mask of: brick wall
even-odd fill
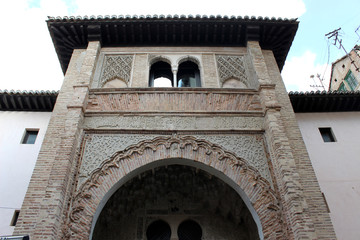
[[[169,158],[187,158],[210,167],[230,178],[234,184],[245,192],[260,221],[265,239],[331,239],[335,238],[325,204],[298,128],[294,114],[272,52],[262,50],[257,42],[248,42],[247,53],[254,67],[256,81],[260,83],[259,90],[219,91],[210,87],[219,87],[214,54],[226,50],[217,49],[211,54],[209,49],[202,56],[203,66],[202,70],[206,88],[201,89],[155,90],[148,89],[148,54],[136,53],[133,68],[132,88],[121,90],[110,89],[104,90],[92,90],[89,96],[89,87],[93,77],[100,49],[99,42],[90,42],[87,49],[74,51],[70,64],[49,125],[20,215],[19,223],[15,230],[15,234],[30,234],[32,239],[59,239],[64,238],[89,239],[93,217],[99,205],[111,188],[128,174],[147,164]],[[129,147],[103,162],[99,163],[99,168],[92,173],[81,187],[77,186],[78,170],[80,166],[83,137],[83,121],[92,114],[99,117],[107,115],[114,116],[125,114],[129,118],[133,117],[134,121],[138,121],[137,116],[167,115],[174,114],[181,116],[185,119],[195,114],[206,116],[217,114],[223,110],[228,110],[226,117],[252,116],[255,109],[264,120],[262,133],[265,137],[273,185],[262,177],[257,170],[235,155],[210,142],[202,141],[190,136],[161,138],[142,142]],[[163,133],[176,136],[176,132],[165,126]],[[249,134],[253,129],[241,129]],[[203,133],[215,131],[208,128]],[[189,136],[197,133],[188,131]],[[152,131],[144,125],[144,130]],[[218,130],[217,134],[225,134]],[[91,129],[95,132],[100,129]]]

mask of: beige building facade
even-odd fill
[[[332,68],[330,82],[329,91],[355,91],[359,90],[360,76],[360,46],[356,45],[350,52],[349,54],[339,59],[332,64]]]
[[[58,96],[20,214],[14,234],[30,234],[30,239],[157,239],[164,236],[168,239],[336,239],[330,218],[291,106],[280,72],[299,23],[294,20],[253,18],[181,16],[125,17],[103,17],[48,19],[48,26],[65,75],[64,82]],[[160,78],[165,79],[172,87],[156,87]]]

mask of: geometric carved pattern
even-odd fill
[[[248,87],[246,71],[244,64],[244,57],[242,56],[235,56],[217,55],[216,57],[220,82],[223,83],[228,79],[233,78],[237,79],[242,82]]]
[[[120,150],[122,150],[131,145],[136,144],[144,140],[151,140],[159,135],[147,134],[90,134],[85,137],[85,141],[84,152],[82,158],[78,181],[79,181],[78,187],[90,176],[91,172],[97,168],[100,163],[109,158],[115,153]],[[198,139],[202,139],[220,146],[226,150],[234,153],[239,157],[246,160],[249,165],[257,169],[263,178],[272,183],[270,175],[269,166],[268,166],[262,134],[248,134],[250,135],[238,134],[234,135],[193,135]]]
[[[140,142],[144,140],[148,140],[152,139],[158,135],[144,134],[90,134],[85,136],[85,141],[84,152],[82,158],[80,170],[79,172],[78,187],[88,178],[92,171],[96,169],[103,161],[111,157],[112,155],[120,150],[122,150],[129,146]]]
[[[110,56],[106,55],[104,61],[104,65],[102,71],[100,82],[100,86],[102,86],[107,82],[114,79],[118,78],[122,80],[127,84],[129,83],[131,74],[132,67],[133,57],[132,55],[122,55]]]
[[[194,137],[205,139],[205,140],[218,145],[228,151],[233,152],[237,156],[242,158],[246,160],[249,165],[253,167],[268,181],[272,183],[270,172],[265,151],[265,147],[263,141],[263,136],[259,134],[258,136],[253,134],[249,135],[240,134],[242,135],[235,134],[237,135],[194,135]]]
[[[123,150],[118,152],[104,162],[100,163],[99,167],[92,172],[90,176],[81,186],[72,200],[70,215],[70,222],[62,229],[66,239],[89,239],[92,223],[95,219],[93,217],[99,204],[112,187],[128,174],[141,167],[147,164],[165,159],[185,158],[191,160],[204,164],[217,170],[223,173],[232,181],[239,186],[251,202],[252,207],[258,215],[264,237],[264,239],[289,239],[288,233],[285,227],[287,224],[283,222],[282,212],[275,193],[271,188],[269,182],[260,175],[258,171],[244,160],[225,150],[219,146],[206,141],[197,139],[191,136],[171,136],[167,137],[158,137],[151,140],[145,140],[135,145],[130,146]]]

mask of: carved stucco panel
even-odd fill
[[[263,129],[263,117],[196,117],[194,116],[190,117],[168,116],[104,116],[98,117],[95,116],[91,117],[86,117],[84,127],[90,129],[143,129],[145,125],[148,129],[159,130],[231,130],[259,130]]]
[[[87,134],[85,137],[85,146],[80,169],[79,177],[79,181],[78,188],[83,183],[94,169],[98,168],[103,161],[110,158],[113,154],[119,151],[124,149],[129,146],[137,143],[144,140],[149,140],[154,138],[158,135],[154,135],[116,134]]]
[[[262,176],[272,184],[269,167],[262,135],[258,134],[256,135],[202,135],[194,135],[194,137],[203,139],[207,141],[211,142],[220,146],[226,150],[232,152],[239,157],[247,160],[248,164],[254,167],[259,171]]]
[[[122,80],[126,83],[128,84],[130,80],[132,67],[133,57],[132,55],[105,55],[98,88],[99,87],[102,87],[105,83],[116,78],[118,78]]]
[[[219,78],[221,83],[230,78],[236,78],[240,81],[244,83],[248,86],[248,81],[246,69],[244,62],[244,57],[242,56],[233,56],[221,55],[217,55],[216,57],[218,69]]]
[[[99,167],[102,162],[110,158],[113,154],[141,141],[146,140],[151,140],[159,135],[124,134],[87,134],[85,137],[85,145],[80,170],[78,188],[89,177],[92,171]],[[218,145],[244,159],[248,161],[249,165],[255,167],[265,179],[272,183],[264,147],[262,135],[257,134],[255,135],[193,135],[198,139],[203,139]]]

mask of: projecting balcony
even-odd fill
[[[214,113],[219,114],[262,114],[262,109],[257,91],[246,89],[232,89],[198,88],[125,88],[123,89],[97,89],[91,90],[86,110],[86,115],[99,114],[178,114],[176,115],[210,114]]]

